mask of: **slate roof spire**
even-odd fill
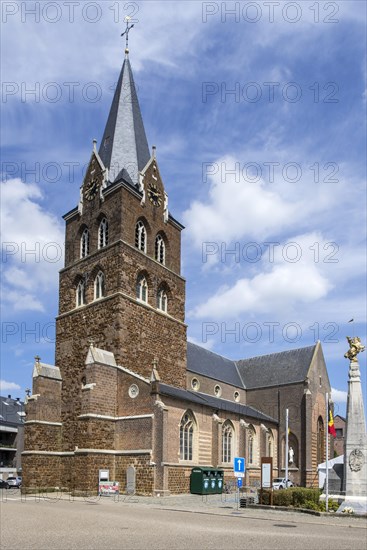
[[[99,151],[99,155],[104,165],[109,171],[109,181],[112,183],[122,178],[132,185],[138,185],[139,173],[150,159],[150,153],[143,122],[131,67],[129,57],[129,49],[125,48],[125,57],[115,92]]]

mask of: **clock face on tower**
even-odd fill
[[[95,197],[98,191],[98,181],[94,179],[92,177],[86,185],[84,193],[85,194],[85,198],[90,201]]]
[[[155,183],[150,183],[149,187],[148,188],[148,197],[151,203],[155,206],[160,206],[162,203],[161,193],[159,191]]]

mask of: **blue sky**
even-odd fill
[[[338,412],[344,414],[347,385],[346,335],[359,335],[365,344],[366,196],[365,60],[365,3],[357,1],[325,2],[280,2],[271,13],[267,2],[144,2],[83,2],[73,7],[67,2],[40,3],[39,13],[32,14],[37,2],[2,2],[2,236],[3,244],[1,393],[20,397],[31,384],[33,357],[38,353],[46,363],[54,361],[54,321],[58,306],[58,270],[62,267],[63,231],[62,215],[77,204],[83,171],[89,159],[93,137],[100,141],[123,59],[124,44],[120,38],[125,15],[131,15],[136,22],[130,36],[130,55],[149,144],[157,146],[157,157],[169,197],[171,213],[187,226],[183,234],[183,274],[187,280],[187,319],[189,339],[233,359],[237,359],[310,345],[321,339]],[[364,390],[366,385],[365,353],[360,358]]]

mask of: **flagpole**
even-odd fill
[[[326,392],[326,431],[325,429],[326,435],[326,462],[325,460],[326,465],[326,469],[325,490],[325,506],[326,512],[328,512],[328,508],[329,478],[328,466],[329,452],[329,437],[328,433],[329,419],[329,405],[328,392]]]
[[[288,435],[289,412],[287,407],[286,412],[286,428],[285,447],[285,474],[286,484],[286,488],[288,488],[288,455],[289,451],[288,446],[289,446]]]

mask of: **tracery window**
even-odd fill
[[[164,265],[165,263],[165,243],[162,236],[161,235],[157,235],[155,242],[155,259],[160,263]]]
[[[144,252],[146,252],[146,229],[143,222],[142,221],[138,221],[136,225],[135,234],[135,247]]]
[[[84,258],[89,255],[89,232],[87,228],[83,231],[80,242],[80,258]]]
[[[192,415],[190,412],[186,412],[183,416],[181,420],[180,427],[180,460],[193,460],[193,447],[194,425],[194,420]]]
[[[98,248],[102,248],[108,245],[108,241],[109,235],[108,230],[109,232],[108,222],[106,218],[103,218],[99,226],[98,235]]]

